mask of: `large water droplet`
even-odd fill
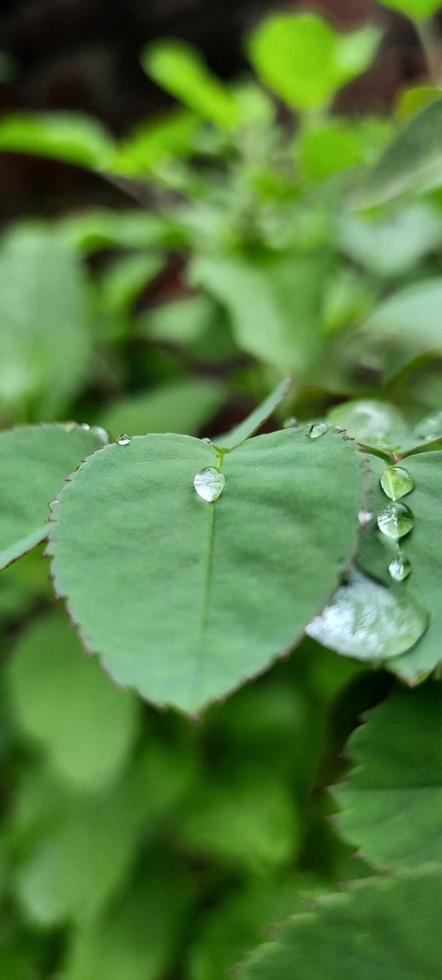
[[[225,478],[223,474],[213,467],[206,467],[197,473],[193,481],[195,490],[199,497],[207,502],[213,502],[217,500],[223,492],[225,485]]]
[[[402,582],[408,577],[411,571],[411,566],[410,562],[406,556],[400,553],[389,563],[389,571],[390,575],[395,581]]]
[[[132,438],[129,434],[125,433],[122,433],[117,440],[117,444],[121,446],[125,446],[129,444],[130,443]]]
[[[384,492],[391,500],[395,501],[411,492],[414,488],[414,482],[410,475],[404,468],[397,466],[391,466],[386,469],[382,475],[380,481],[381,486]]]
[[[329,425],[323,421],[319,421],[311,426],[308,434],[311,439],[316,439],[321,437],[329,431]]]
[[[398,540],[408,534],[412,529],[414,522],[414,518],[411,510],[406,505],[399,502],[395,502],[388,505],[377,517],[377,523],[380,531],[388,537],[394,540]]]
[[[290,416],[284,421],[283,425],[283,429],[294,428],[298,425],[298,419],[294,416]]]
[[[323,645],[343,655],[367,661],[382,661],[399,655],[412,647],[420,638],[428,625],[428,614],[407,596],[398,595],[354,569],[350,574],[348,584],[339,588],[323,613],[312,621],[307,628],[306,633]]]

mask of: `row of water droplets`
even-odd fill
[[[410,508],[401,500],[414,490],[414,482],[406,469],[397,465],[392,465],[385,470],[380,479],[381,488],[390,501],[377,517],[377,524],[380,532],[393,541],[397,543],[397,551],[395,556],[389,564],[389,572],[394,581],[403,582],[411,572],[411,563],[400,547],[399,541],[411,532],[414,524],[414,516]]]

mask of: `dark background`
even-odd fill
[[[9,53],[16,63],[12,80],[0,86],[0,111],[55,109],[82,111],[99,118],[116,134],[122,134],[139,121],[163,111],[169,100],[145,76],[139,64],[139,50],[147,43],[159,37],[171,36],[186,40],[203,51],[210,67],[224,78],[236,76],[245,70],[242,38],[263,14],[279,9],[314,9],[327,15],[339,27],[354,28],[370,19],[382,25],[385,34],[377,60],[370,72],[347,88],[338,103],[341,111],[368,109],[379,111],[389,105],[401,84],[420,77],[424,70],[419,42],[409,22],[368,0],[326,0],[313,4],[292,2],[278,5],[272,0],[116,0],[3,0],[0,12],[0,48]],[[51,213],[91,203],[119,206],[121,195],[95,177],[63,165],[29,158],[3,155],[0,160],[0,208],[3,223],[25,214]]]

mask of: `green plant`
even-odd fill
[[[141,58],[148,73],[184,106],[117,143],[93,120],[54,115],[7,118],[0,124],[1,149],[44,154],[95,169],[150,206],[141,211],[94,212],[26,223],[7,232],[0,249],[0,306],[8,331],[0,336],[0,489],[1,643],[14,649],[1,678],[6,727],[1,751],[15,790],[0,831],[0,891],[5,909],[0,966],[5,977],[121,980],[220,980],[239,962],[239,977],[293,980],[319,977],[434,978],[440,969],[441,843],[440,629],[442,420],[440,387],[442,280],[440,265],[441,101],[437,86],[399,101],[400,123],[369,116],[351,120],[331,113],[335,92],[370,65],[380,34],[370,27],[342,37],[316,15],[274,15],[257,28],[246,45],[256,76],[298,114],[283,125],[270,92],[254,79],[229,87],[213,77],[196,53],[175,42],[159,42]],[[178,255],[182,288],[159,303],[149,288],[176,269]],[[46,576],[48,564],[55,594],[63,599],[77,631],[52,607]],[[391,3],[418,18],[434,12],[435,4]],[[349,769],[343,782],[339,753],[349,733]],[[262,946],[264,925],[292,917]]]

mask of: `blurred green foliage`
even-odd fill
[[[140,55],[149,77],[181,103],[160,119],[149,119],[118,142],[95,120],[67,113],[11,115],[0,121],[0,151],[42,155],[92,169],[122,190],[122,210],[73,212],[49,221],[35,216],[5,231],[0,244],[0,427],[75,419],[112,434],[173,431],[214,437],[236,425],[288,372],[294,376],[290,393],[270,401],[254,421],[327,418],[383,457],[385,448],[428,445],[433,456],[414,456],[415,477],[427,486],[416,508],[431,525],[434,543],[429,559],[414,546],[435,624],[400,675],[422,680],[441,659],[437,629],[440,522],[433,517],[440,494],[442,311],[441,227],[442,105],[437,80],[402,95],[396,117],[338,114],[333,107],[337,92],[373,64],[381,38],[378,29],[368,25],[343,36],[316,14],[273,14],[253,31],[245,46],[254,74],[228,85],[212,75],[198,53],[177,42],[162,40]],[[0,644],[5,662],[0,676],[2,784],[0,840],[0,976],[12,980],[223,980],[248,951],[266,938],[265,930],[344,880],[375,874],[355,853],[361,834],[348,809],[340,821],[351,846],[325,818],[335,809],[324,789],[342,773],[341,748],[364,710],[388,695],[393,679],[304,639],[294,656],[208,711],[197,724],[155,709],[113,686],[96,661],[85,656],[64,615],[52,609],[46,558],[35,552],[0,573]],[[35,543],[41,540],[42,510],[91,443],[100,444],[100,431],[75,430],[79,449],[67,463],[62,427],[50,426],[54,442],[45,446],[56,480],[41,476],[42,445],[26,446],[35,463],[21,487]],[[440,3],[399,0],[384,4],[424,22]],[[283,940],[311,960],[311,939],[295,926]],[[383,836],[374,844],[369,820],[363,848],[375,865],[384,862]],[[386,802],[372,804],[382,826],[397,798],[389,785]],[[368,546],[359,559],[368,572],[379,568],[379,554]],[[14,555],[0,515],[0,547],[5,565]],[[359,790],[357,775],[341,791],[348,807]],[[367,730],[351,751],[363,758],[370,755]],[[350,917],[343,925],[338,902],[330,936],[353,925]],[[369,912],[377,903],[377,876],[365,891]],[[382,752],[391,731],[378,714]],[[393,959],[389,978],[402,977],[401,963]],[[5,441],[1,467],[12,473]]]

